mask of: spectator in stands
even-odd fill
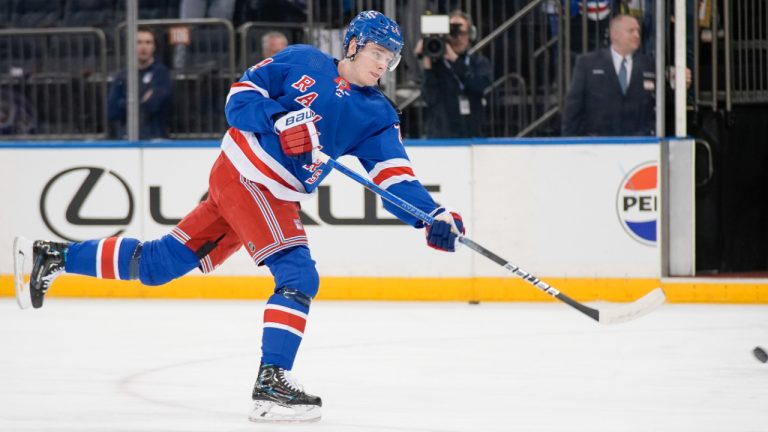
[[[288,41],[285,35],[278,31],[271,31],[264,34],[261,39],[262,49],[262,58],[265,59],[273,56],[288,46]]]
[[[563,136],[594,136],[655,135],[655,63],[651,57],[639,52],[640,44],[640,24],[634,17],[627,15],[617,15],[611,20],[609,30],[611,47],[582,55],[577,59],[571,86],[565,101],[562,123]]]
[[[155,60],[155,37],[150,29],[141,27],[137,31],[137,44],[136,48],[139,72],[139,95],[140,139],[149,139],[168,138],[168,120],[172,97],[172,83],[169,71],[163,64]],[[127,73],[124,69],[118,73],[113,82],[109,92],[108,101],[108,119],[115,125],[113,137],[126,138]]]
[[[459,10],[450,13],[450,23],[458,28],[448,38],[442,58],[431,58],[423,54],[423,40],[417,43],[414,52],[421,59],[424,72],[424,80],[422,86],[422,96],[427,105],[426,135],[431,138],[456,138],[481,136],[484,116],[483,98],[484,92],[492,83],[490,64],[488,59],[477,53],[469,55],[468,51],[476,35],[476,30],[469,15]]]

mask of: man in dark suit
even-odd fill
[[[638,52],[640,45],[640,25],[634,17],[627,15],[617,15],[610,22],[610,48],[596,51],[580,56],[577,60],[571,87],[566,98],[562,122],[562,131],[564,136],[649,136],[655,134],[655,87],[656,83],[655,64],[653,58]]]

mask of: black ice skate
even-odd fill
[[[320,397],[305,393],[302,386],[291,376],[290,372],[277,366],[261,364],[258,377],[254,387],[252,396],[255,406],[249,417],[250,421],[259,422],[311,422],[320,420],[322,402]]]
[[[42,307],[45,294],[53,282],[64,270],[64,256],[69,244],[46,241],[36,241],[32,243],[21,237],[17,237],[14,242],[14,278],[16,289],[17,302],[22,309],[28,308],[30,304],[35,308]],[[31,265],[29,284],[24,281],[25,267]]]

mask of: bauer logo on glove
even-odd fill
[[[444,207],[440,207],[430,214],[434,219],[433,224],[426,227],[426,236],[428,245],[436,249],[451,252],[456,251],[457,239],[457,232],[464,236],[465,230],[462,218],[458,213],[447,211]]]
[[[299,125],[307,122],[308,121],[314,121],[315,113],[308,108],[306,108],[301,110],[292,112],[280,118],[284,120],[284,125],[283,130],[293,126]]]
[[[286,155],[299,161],[303,165],[310,164],[314,160],[313,151],[320,147],[319,138],[319,134],[314,123],[316,116],[314,112],[308,108],[306,108],[296,111],[290,112],[277,119],[274,126],[276,132],[280,137],[281,148]]]

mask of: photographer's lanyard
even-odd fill
[[[460,94],[458,96],[458,103],[459,111],[462,116],[466,116],[471,114],[471,110],[469,100],[464,93],[465,86],[458,76],[454,72],[449,62],[445,59],[443,59],[444,64],[454,78],[458,84],[460,90]],[[465,55],[464,62],[468,69],[470,64],[470,59],[469,55]]]
[[[447,59],[443,59],[443,61],[446,67],[459,85],[459,89],[463,92],[465,88],[464,84],[463,83],[453,70],[450,63]],[[467,68],[469,68],[470,62],[470,60],[469,55],[465,55],[464,60],[464,62]]]

